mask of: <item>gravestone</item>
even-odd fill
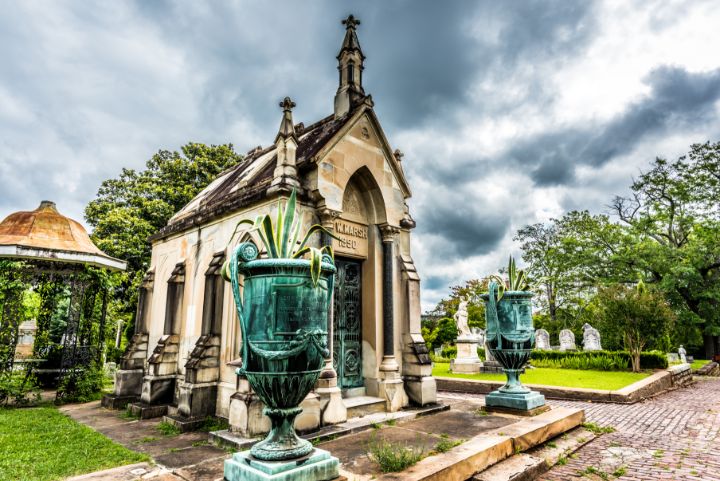
[[[669,362],[670,364],[680,362],[680,359],[679,354],[675,353],[667,353],[666,355],[668,360],[668,364]]]
[[[560,347],[560,351],[572,351],[576,350],[575,337],[574,333],[568,329],[564,329],[559,332]]]
[[[586,322],[583,326],[583,350],[588,351],[595,351],[602,350],[600,334],[598,330],[594,328]]]
[[[551,349],[548,330],[542,329],[538,329],[535,333],[535,349],[545,350],[549,350]]]
[[[682,363],[686,363],[687,361],[687,356],[686,358],[687,353],[683,346],[684,345],[680,345],[680,349],[679,347],[678,353],[680,360]]]

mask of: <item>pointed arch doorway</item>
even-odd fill
[[[333,241],[337,269],[333,305],[333,364],[338,377],[338,385],[349,397],[360,393],[357,389],[366,387],[368,378],[376,378],[378,337],[377,314],[380,300],[378,298],[382,251],[379,241],[378,224],[385,222],[385,211],[381,193],[376,181],[367,167],[362,167],[351,176],[344,189],[341,215],[334,220],[334,232],[338,238]]]

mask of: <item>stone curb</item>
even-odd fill
[[[655,373],[648,377],[623,388],[619,390],[605,390],[526,384],[530,388],[542,394],[547,398],[556,399],[626,404],[632,404],[675,388],[685,386],[692,382],[692,378],[690,364],[680,364]],[[502,386],[503,382],[451,378],[443,377],[435,377],[438,391],[457,392],[475,394],[486,394]]]
[[[427,457],[402,472],[385,474],[376,478],[377,481],[464,481],[493,465],[523,451],[539,445],[550,439],[579,426],[584,420],[584,411],[580,409],[558,407],[531,418],[521,419],[516,423],[489,431],[474,437],[460,445],[441,455]]]

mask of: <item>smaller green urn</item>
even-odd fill
[[[532,411],[545,405],[545,399],[543,395],[523,386],[519,379],[520,373],[528,361],[534,344],[535,338],[532,315],[532,293],[528,291],[516,291],[506,290],[501,296],[498,282],[492,281],[489,285],[489,292],[480,297],[485,301],[486,313],[486,345],[494,357],[501,365],[508,379],[505,385],[487,395],[485,399],[487,408],[496,408],[520,411]]]

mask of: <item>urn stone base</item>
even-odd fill
[[[488,409],[499,408],[503,410],[523,412],[532,411],[545,405],[545,396],[535,391],[531,391],[524,393],[508,393],[497,390],[486,395],[485,400],[485,404]]]
[[[224,477],[226,481],[301,481],[328,481],[339,477],[339,461],[328,452],[320,449],[315,448],[310,454],[302,458],[285,461],[262,461],[255,458],[247,451],[234,453],[231,459],[225,461],[224,470]]]

